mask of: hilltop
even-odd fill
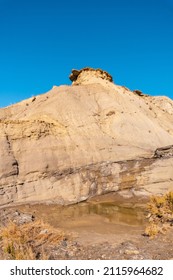
[[[105,71],[99,69],[86,68],[79,70],[73,70],[71,75],[72,85],[55,86],[47,93],[36,96],[0,110],[0,206],[10,205],[29,202],[52,202],[64,205],[79,202],[100,195],[114,192],[124,197],[134,197],[145,198],[152,194],[161,194],[169,190],[173,190],[173,145],[173,100],[163,96],[150,96],[138,90],[132,91],[125,87],[114,84],[112,76]]]

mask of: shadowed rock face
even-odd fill
[[[155,154],[154,156],[158,158],[165,157],[173,157],[173,145],[168,145],[170,146],[167,146],[156,149]]]
[[[137,94],[124,87],[118,86],[112,83],[112,79],[105,71],[86,68],[88,70],[80,70],[78,74],[73,71],[73,85],[54,87],[48,93],[31,98],[9,107],[0,110],[0,206],[29,202],[47,201],[62,204],[70,204],[85,200],[91,197],[115,191],[125,197],[137,196],[142,198],[152,194],[160,194],[173,188],[173,155],[172,151],[173,139],[173,101],[166,97],[152,97],[148,95]],[[104,74],[108,78],[103,78]]]

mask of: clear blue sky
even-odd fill
[[[72,68],[81,68],[87,66],[98,68],[108,71],[113,77],[116,84],[124,85],[133,90],[138,89],[153,95],[166,95],[173,98],[173,0],[89,0],[85,1],[79,0],[0,0],[0,108],[37,94],[43,93],[51,89],[53,85],[70,84],[68,77]]]

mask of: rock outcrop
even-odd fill
[[[88,69],[73,73],[73,85],[55,87],[47,93],[37,96],[0,110],[0,206],[31,202],[52,202],[62,204],[69,204],[82,201],[94,196],[112,192],[116,192],[125,197],[135,196],[143,198],[153,194],[161,194],[169,190],[173,190],[173,155],[172,151],[173,139],[173,101],[166,97],[152,97],[148,95],[138,95],[125,88],[112,83],[112,79],[104,71]]]
[[[105,71],[104,71],[100,69],[95,69],[88,67],[87,67],[80,70],[72,69],[72,73],[70,74],[69,78],[73,83],[73,85],[79,85],[85,82],[89,82],[90,83],[93,79],[98,79],[98,78],[109,81],[109,82],[113,82],[113,79],[111,75]],[[94,80],[96,81],[98,80]]]
[[[173,145],[168,145],[170,146],[161,147],[157,149],[156,148],[155,155],[153,155],[157,158],[161,158],[162,157],[166,158],[169,157],[173,157]]]

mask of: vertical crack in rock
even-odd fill
[[[6,133],[5,136],[6,134],[6,139],[9,150],[9,152],[12,156],[13,158],[12,167],[16,168],[15,169],[15,173],[11,175],[17,175],[18,177],[19,173],[19,165],[17,159],[15,157],[12,147],[11,142],[8,135]]]

